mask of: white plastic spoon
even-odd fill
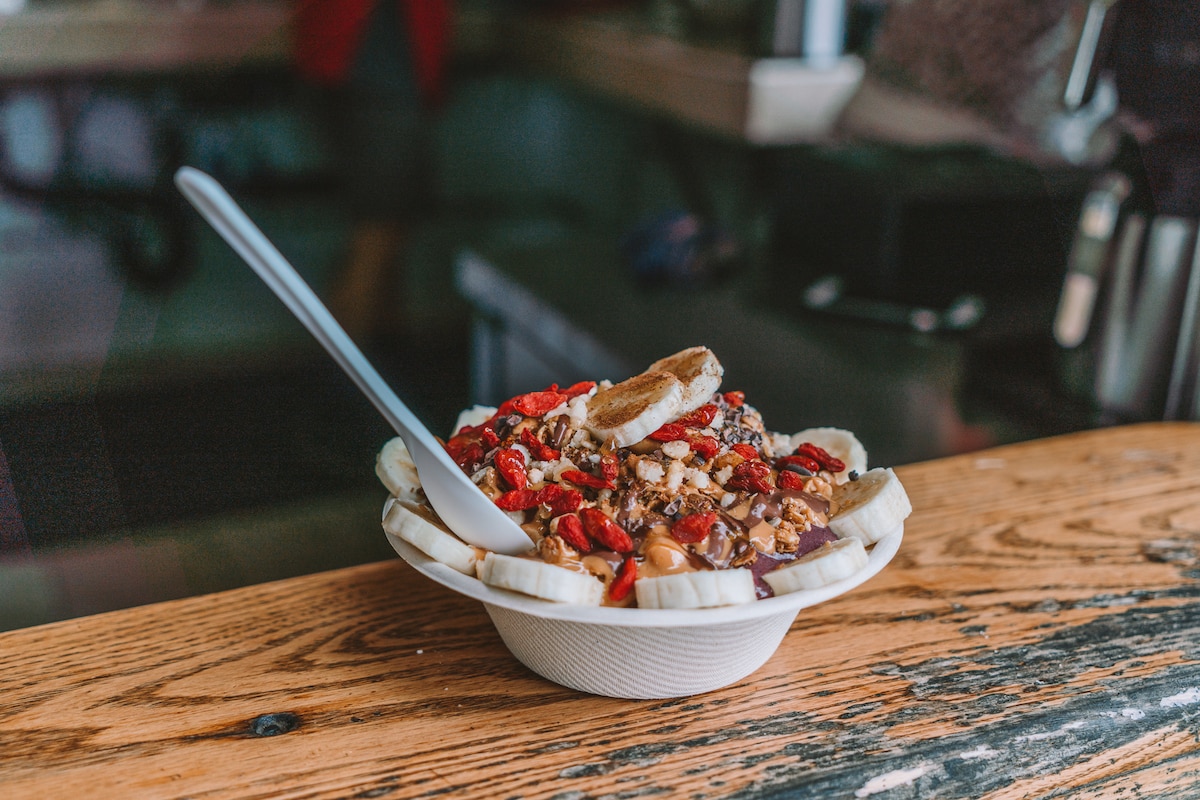
[[[533,544],[525,532],[487,497],[452,460],[440,442],[398,398],[300,276],[214,178],[189,166],[178,169],[174,179],[179,189],[210,224],[248,264],[330,354],[402,438],[416,466],[423,489],[438,515],[461,539],[476,546],[511,555],[529,550]]]

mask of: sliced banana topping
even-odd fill
[[[844,470],[835,473],[835,482],[841,484],[848,481],[850,472],[864,473],[868,467],[868,457],[866,449],[852,432],[843,429],[830,427],[818,427],[804,430],[790,436],[790,445],[792,449],[807,441],[822,448],[832,456],[844,462],[846,466]]]
[[[604,584],[595,577],[541,561],[489,552],[478,566],[478,577],[486,584],[555,602],[591,605],[599,605],[603,598]]]
[[[625,447],[640,441],[669,421],[679,416],[685,387],[672,373],[664,371],[653,371],[640,374],[599,392],[587,402],[586,428],[600,440],[613,439],[617,447]]]
[[[777,595],[808,589],[816,589],[854,575],[868,563],[868,555],[861,540],[852,537],[829,542],[782,567],[764,574],[763,578]]]
[[[841,537],[854,537],[869,545],[897,530],[912,511],[911,503],[899,479],[891,468],[875,468],[860,475],[858,479],[836,486],[832,499],[837,505],[837,511],[830,519],[829,528]]]
[[[376,474],[385,487],[392,496],[412,501],[418,498],[421,487],[416,467],[402,439],[398,436],[387,441],[381,449],[376,458]]]
[[[639,578],[635,585],[637,603],[640,608],[677,609],[716,607],[739,604],[754,601],[756,597],[753,576],[748,569],[711,570],[671,574],[657,577]]]
[[[383,528],[389,533],[407,542],[423,552],[431,558],[467,575],[475,576],[477,567],[478,551],[460,540],[444,527],[433,511],[424,504],[397,498],[389,507],[383,521]]]
[[[647,372],[662,371],[668,372],[676,376],[683,386],[683,395],[678,415],[686,414],[707,403],[720,386],[723,378],[723,367],[715,355],[707,347],[698,346],[686,349],[657,361],[650,365]]]

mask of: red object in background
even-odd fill
[[[345,82],[377,0],[299,0],[294,17],[294,59],[300,74],[315,83],[337,85]],[[398,0],[399,23],[408,34],[416,79],[424,100],[432,105],[440,101],[445,91],[445,67],[448,56],[451,21],[451,0]]]

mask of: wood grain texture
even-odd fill
[[[884,573],[848,595],[802,613],[773,659],[746,680],[724,690],[676,701],[622,701],[582,695],[533,676],[507,653],[482,608],[426,581],[398,560],[0,634],[0,794],[6,797],[354,797],[607,798],[648,796],[766,798],[1179,798],[1200,796],[1200,425],[1152,424],[1078,434],[896,468],[915,504],[902,551]],[[269,714],[293,714],[294,730],[271,736],[256,735],[254,720]]]

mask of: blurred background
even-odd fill
[[[0,3],[0,630],[392,557],[378,525],[385,494],[372,470],[389,428],[288,312],[182,200],[170,180],[185,163],[215,175],[329,304],[381,372],[433,430],[448,434],[460,408],[578,379],[623,378],[679,348],[707,343],[726,365],[725,389],[741,389],[777,431],[829,424],[857,431],[877,465],[898,465],[1025,439],[1138,420],[1195,418],[1200,196],[1200,7],[1189,0],[987,0],[400,0],[5,0]]]

